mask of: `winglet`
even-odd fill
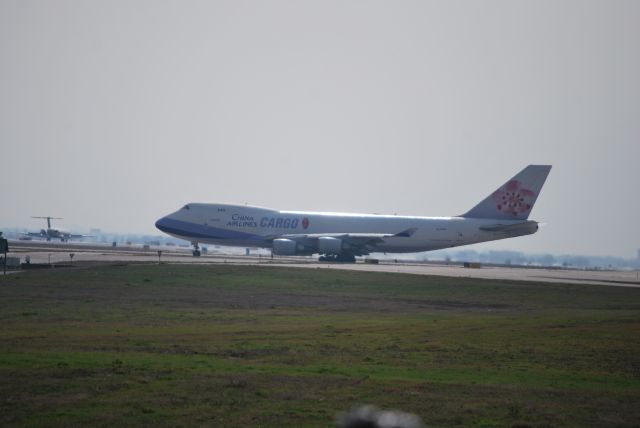
[[[395,237],[409,237],[413,235],[417,230],[417,228],[411,228],[407,229],[392,236]]]

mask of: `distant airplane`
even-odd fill
[[[158,229],[174,237],[191,241],[194,256],[200,256],[198,242],[231,246],[271,248],[274,254],[290,256],[320,254],[320,261],[336,261],[355,262],[355,256],[366,255],[373,252],[404,253],[428,251],[532,234],[538,230],[538,223],[528,218],[551,168],[549,165],[529,165],[466,213],[452,217],[432,217],[318,212],[284,211],[242,205],[190,203],[173,213],[159,219],[155,224]]]
[[[46,219],[47,223],[47,229],[41,229],[40,232],[33,232],[23,233],[22,235],[30,237],[36,237],[44,239],[47,241],[51,241],[51,239],[60,239],[62,243],[68,241],[71,239],[79,239],[88,237],[92,237],[88,235],[75,234],[71,234],[68,230],[57,228],[52,228],[51,223],[51,219],[62,219],[62,218],[47,216],[35,216],[31,218]]]

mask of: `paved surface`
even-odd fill
[[[227,254],[214,252],[197,258],[192,256],[190,248],[170,247],[152,247],[146,250],[141,247],[113,247],[104,245],[77,243],[55,243],[27,241],[23,242],[11,242],[9,256],[21,257],[23,263],[28,255],[31,263],[76,264],[89,265],[93,263],[124,263],[133,262],[152,263],[158,261],[158,250],[162,250],[161,261],[167,263],[190,263],[199,264],[232,263],[271,266],[342,269],[456,277],[460,277],[566,283],[593,284],[616,286],[640,287],[640,274],[636,271],[616,271],[565,269],[491,267],[486,265],[479,269],[465,268],[457,264],[446,265],[429,263],[430,264],[381,263],[377,265],[361,263],[351,264],[329,263],[319,263],[316,258],[306,257],[279,257],[275,258]],[[69,254],[74,254],[72,260]]]
[[[594,271],[588,270],[528,268],[484,267],[477,269],[471,269],[456,265],[436,265],[432,264],[422,265],[400,264],[389,264],[369,265],[365,264],[345,265],[328,265],[319,263],[315,265],[305,265],[305,267],[312,267],[325,266],[335,269],[364,270],[368,271],[391,272],[412,274],[478,278],[489,279],[518,280],[542,282],[593,284],[617,286],[640,287],[640,281],[638,271]]]

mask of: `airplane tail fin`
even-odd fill
[[[480,218],[514,220],[526,220],[532,209],[551,168],[551,165],[529,165],[508,181],[486,198],[462,216],[469,218]]]

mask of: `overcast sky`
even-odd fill
[[[426,215],[456,215],[464,212],[529,163],[554,165],[531,217],[549,224],[536,235],[478,245],[473,248],[635,257],[640,241],[640,1],[320,1],[0,1],[0,157],[3,185],[0,200],[0,225],[39,229],[43,224],[30,215],[64,216],[60,226],[155,234],[154,220],[188,202],[238,202],[282,209]]]

